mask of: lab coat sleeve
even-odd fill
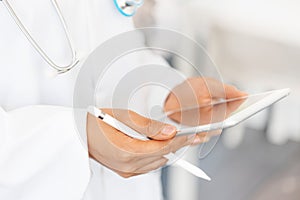
[[[0,114],[1,127],[5,127],[5,132],[1,132],[0,137],[1,142],[0,153],[0,199],[15,200],[15,199],[30,200],[38,200],[42,199],[51,200],[55,199],[60,200],[72,200],[81,199],[84,194],[86,188],[90,177],[89,170],[88,153],[81,143],[74,123],[73,110],[69,108],[52,106],[28,106],[7,113],[2,110]]]

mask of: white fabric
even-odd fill
[[[75,127],[72,110],[62,107],[40,106],[29,106],[6,113],[7,128],[8,127],[5,143],[1,146],[0,157],[0,199],[7,199],[37,200],[42,199],[80,199],[84,193],[89,177],[88,154],[84,149],[75,131]],[[1,131],[1,142],[3,135]]]
[[[53,76],[53,72],[32,47],[18,28],[2,4],[0,2],[0,66],[1,70],[0,77],[0,108],[0,137],[0,199],[11,200],[19,199],[26,200],[45,199],[68,200],[85,199],[89,200],[102,199],[120,199],[125,200],[144,199],[155,200],[161,199],[161,193],[160,172],[152,173],[130,179],[124,179],[91,160],[92,178],[89,185],[90,172],[87,152],[83,148],[74,126],[71,110],[61,107],[33,106],[27,105],[48,105],[71,106],[74,81],[79,68],[63,75]],[[79,0],[75,1],[69,0],[63,0],[59,3],[73,39],[80,56],[85,56],[104,41],[115,35],[133,28],[132,19],[121,15],[116,9],[112,0]],[[10,0],[17,13],[36,39],[50,56],[60,64],[67,64],[70,59],[70,52],[66,42],[64,33],[49,0],[30,0],[26,1]],[[117,77],[112,77],[112,82],[117,81]],[[126,70],[126,63],[122,63],[122,67]]]

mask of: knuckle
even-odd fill
[[[151,130],[152,122],[152,120],[148,118],[141,116],[140,119],[141,124],[139,125],[143,126],[140,128],[146,128],[146,132],[147,131]]]
[[[165,166],[167,164],[168,160],[166,159],[161,159],[159,163],[155,166],[154,166],[150,169],[148,170],[151,171],[156,170],[161,168]]]
[[[192,142],[196,136],[189,136],[191,137],[187,136],[182,136],[184,137],[179,137],[178,140],[179,145],[180,143],[180,147],[188,145],[191,143],[192,143]]]
[[[120,175],[124,178],[127,179],[131,177],[132,177],[132,175],[126,174],[124,175]]]
[[[146,127],[146,134],[150,137],[154,136],[153,135],[151,132],[152,129],[151,124],[152,123],[148,123]]]
[[[128,110],[128,114],[130,117],[134,117],[134,119],[137,115],[137,113],[131,110]]]
[[[171,153],[173,148],[172,143],[166,145],[161,149],[161,153],[164,155]]]
[[[148,120],[146,127],[146,130],[145,128],[147,136],[152,137],[157,137],[155,136],[159,135],[160,131],[159,132],[160,127],[159,124],[155,123],[156,122],[152,120]]]
[[[132,159],[132,155],[128,154],[130,153],[123,152],[119,152],[117,156],[117,159],[123,163],[127,163],[131,162]]]
[[[191,137],[187,136],[184,136],[176,138],[178,140],[174,143],[173,152],[175,152],[180,149],[184,147],[192,144],[195,137],[196,136]]]
[[[135,167],[131,165],[128,164],[122,167],[122,171],[126,173],[134,173],[136,171],[136,167]]]
[[[168,159],[163,158],[161,164],[161,166],[159,167],[161,167],[165,166],[168,162]]]
[[[118,173],[120,176],[127,179],[135,175],[132,175],[134,174],[129,173]]]

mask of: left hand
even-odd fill
[[[206,124],[223,121],[225,119],[243,103],[243,100],[236,101],[225,104],[221,104],[217,106],[209,106],[210,104],[215,102],[221,99],[229,99],[242,97],[247,95],[245,92],[239,91],[236,87],[229,85],[223,83],[211,78],[194,77],[187,80],[173,89],[167,98],[165,104],[164,108],[165,112],[177,111],[172,114],[168,116],[173,120],[179,123],[193,126]],[[221,133],[220,129],[219,131],[214,131],[210,133],[202,133],[197,135],[203,137],[204,134],[208,137]],[[196,108],[183,111],[187,108],[192,108],[194,107]],[[205,106],[201,108],[198,106]]]

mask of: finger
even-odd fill
[[[226,95],[226,99],[229,99],[242,97],[247,96],[247,93],[244,92],[239,90],[235,87],[231,85],[224,84],[225,93]]]
[[[93,138],[90,138],[91,142],[96,142],[100,139],[102,143],[108,142],[111,144],[106,146],[110,147],[114,147],[116,151],[117,148],[121,154],[126,153],[131,155],[131,157],[142,156],[146,157],[154,152],[158,152],[170,143],[173,141],[171,139],[167,140],[150,140],[146,141],[140,140],[130,137],[114,128],[107,124],[101,120],[92,116],[89,117],[93,117],[97,122],[97,128],[100,130],[95,130],[92,132],[98,132],[102,134],[95,134],[95,135],[100,138],[97,140]]]
[[[208,142],[210,138],[208,135],[208,132],[204,132],[196,134],[195,133],[193,143],[191,145],[193,146]]]
[[[114,171],[120,176],[124,178],[131,178],[132,177],[141,175],[141,173],[131,173],[123,172],[115,170],[112,171]]]
[[[227,102],[225,101],[222,103],[217,103],[211,107],[211,111],[212,119],[213,122],[219,122],[224,120],[240,107],[245,101],[247,99],[245,95],[247,95],[246,93],[239,91],[234,87],[232,86],[225,85],[226,94]],[[208,114],[210,113],[208,112],[207,112]]]
[[[131,138],[123,134],[119,134],[122,132],[115,131],[108,136],[113,145],[123,151],[129,154],[131,158],[145,158],[154,157],[154,160],[156,159],[155,157],[161,157],[170,153],[175,152],[184,147],[190,145],[202,143],[207,141],[204,133],[200,134],[196,137],[195,135],[182,136],[178,136],[170,140],[159,141],[155,140],[142,141]]]
[[[207,137],[210,138],[212,137],[221,135],[223,130],[222,129],[218,129],[218,130],[211,131],[207,133]]]
[[[207,102],[208,104],[213,102],[214,98],[225,98],[226,96],[224,85],[223,83],[215,79],[211,78],[203,78],[203,80],[209,93],[210,97],[208,100],[211,100]]]
[[[164,157],[162,156],[143,156],[145,157],[140,157],[134,160],[133,162],[136,167],[136,169],[139,169],[150,163],[152,163]]]
[[[111,169],[119,174],[123,176],[128,176],[128,177],[132,176],[136,174],[140,174],[147,173],[150,171],[152,171],[161,167],[165,165],[168,161],[169,160],[165,158],[160,156],[161,157],[150,157],[143,159],[139,160],[139,163],[133,162],[134,163],[130,163],[127,165],[131,165],[124,168],[128,170],[124,170],[109,168]]]
[[[174,153],[178,151],[180,149],[184,147],[186,147],[192,145],[199,144],[207,142],[207,133],[201,133],[197,134],[184,136],[178,136],[174,138],[172,143],[170,143],[168,148],[166,148],[170,150],[169,151],[168,153]]]
[[[238,99],[233,101],[231,101],[227,103],[226,118],[229,116],[235,111],[244,103],[247,98],[243,98],[242,96],[242,99]]]
[[[140,168],[138,169],[134,172],[128,173],[129,172],[124,172],[116,170],[112,170],[114,171],[119,175],[124,178],[128,178],[140,175],[151,172],[164,166],[165,166],[168,161],[169,160],[165,158],[162,158],[158,159],[154,162],[150,162],[144,165]]]
[[[107,139],[113,146],[121,151],[122,155],[125,153],[130,154],[132,159],[137,156],[142,157],[149,157],[162,156],[167,154],[171,152],[174,152],[183,147],[189,145],[193,144],[194,140],[195,140],[195,136],[191,135],[187,136],[179,136],[172,139],[159,141],[153,140],[143,141],[132,138],[113,128],[105,123],[101,120],[97,118],[99,127],[106,138],[102,138],[102,140]],[[202,136],[200,141],[205,142],[204,136],[203,138]]]
[[[222,133],[222,129],[218,129],[220,130],[216,130],[208,132],[204,132],[196,134],[195,137],[194,141],[192,145],[193,146],[194,146],[205,143],[209,142],[211,138],[212,137],[220,135]]]
[[[225,84],[217,80],[209,78],[207,78],[207,83],[209,90],[211,94],[212,101],[214,101],[218,102],[220,98],[225,99],[237,99],[226,103],[216,104],[216,105],[212,107],[213,115],[213,121],[219,122],[225,119],[229,116],[231,115],[231,113],[238,109],[243,102],[245,101],[247,94],[247,93],[240,91],[235,87],[231,85]]]
[[[205,78],[204,80],[212,98],[221,98],[228,99],[240,97],[247,95],[245,92],[240,91],[234,86],[222,83],[222,82],[212,78]]]
[[[106,113],[111,115],[123,123],[130,127],[136,131],[149,137],[156,140],[165,140],[173,138],[176,134],[176,127],[171,125],[166,124],[155,120],[150,119],[140,115],[135,112],[127,110],[117,109],[112,110],[110,109],[101,109]]]
[[[169,143],[164,142],[164,143],[156,141],[147,141],[149,142],[144,144],[145,148],[144,150],[148,151],[148,156],[154,156],[152,157],[159,156],[163,156],[173,152],[175,152],[184,147],[194,144],[195,140],[200,143],[201,142],[205,142],[206,140],[204,136],[201,136],[197,137],[194,135],[188,135],[186,136],[177,136],[168,142]],[[151,151],[148,149],[151,148]]]
[[[149,163],[136,170],[136,173],[147,173],[158,169],[166,165],[168,161],[169,160],[165,158],[161,158],[153,162],[149,162]]]

